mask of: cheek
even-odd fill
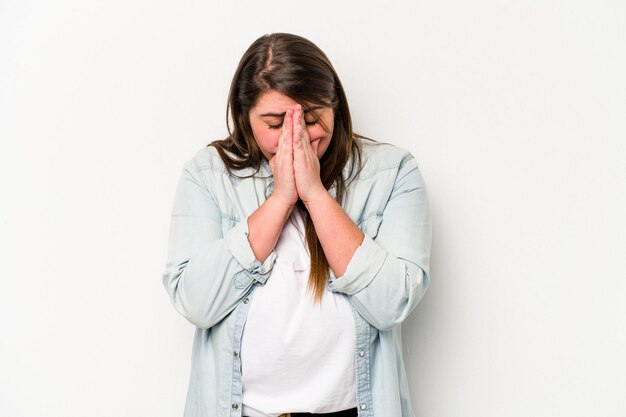
[[[322,137],[327,139],[328,138],[332,137],[332,128],[330,132],[327,132],[318,124],[307,128],[307,131],[310,138],[313,139]]]
[[[264,152],[271,153],[275,153],[277,149],[278,145],[279,133],[276,133],[270,130],[265,130],[267,131],[257,132],[256,136],[258,145]]]

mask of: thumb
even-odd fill
[[[270,169],[272,171],[272,175],[274,171],[275,157],[274,155],[268,162]]]

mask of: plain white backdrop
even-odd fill
[[[56,1],[0,0],[0,247],[2,282],[0,293],[0,415],[10,417],[168,417],[181,415],[187,386],[193,327],[171,307],[162,283],[171,205],[183,163],[211,140],[225,136],[226,93],[238,60],[250,43],[266,32],[293,32],[311,39],[327,53],[345,84],[357,132],[409,149],[419,162],[429,192],[433,224],[432,283],[427,295],[403,326],[404,348],[416,417],[624,417],[626,408],[626,3],[617,0],[439,1],[254,2],[166,1]]]

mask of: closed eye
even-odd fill
[[[283,123],[279,123],[281,124],[272,125],[268,125],[268,128],[271,129],[278,129],[282,127]],[[305,121],[305,124],[308,126],[312,126],[318,123],[316,122],[318,121],[313,121],[311,122]]]

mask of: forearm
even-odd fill
[[[248,240],[256,259],[263,263],[274,248],[280,236],[283,226],[293,210],[293,206],[287,205],[270,196],[261,206],[248,217],[248,225],[249,231]]]
[[[398,256],[388,251],[366,235],[364,240],[355,253],[347,270],[342,279],[329,280],[329,289],[333,292],[338,292],[348,295],[359,313],[372,325],[380,330],[387,330],[405,320],[424,294],[429,284],[429,277],[421,265],[417,265]],[[400,236],[397,240],[407,247],[411,247],[411,242],[404,242]]]
[[[343,276],[350,261],[356,250],[363,241],[364,235],[342,208],[330,195],[326,190],[320,192],[318,197],[306,203],[306,207],[311,217],[319,240],[330,267],[335,276],[339,277]]]
[[[172,255],[168,260],[166,268],[162,276],[163,283],[176,310],[198,328],[209,328],[221,320],[245,297],[251,285],[257,280],[264,282],[267,271],[251,263],[242,264],[242,259],[248,258],[243,252],[235,250],[238,258],[233,255],[233,249],[226,238],[213,241],[207,244],[199,251],[190,256],[176,255],[180,246],[185,243],[179,243],[180,239],[173,238]],[[241,232],[231,229],[234,236]],[[263,267],[271,268],[269,263]],[[206,231],[200,226],[199,230]],[[243,270],[248,272],[242,275]]]
[[[427,194],[424,182],[415,160],[408,152],[399,165],[394,184],[391,188],[391,194],[387,199],[385,192],[388,188],[370,191],[379,205],[367,211],[374,214],[362,226],[366,235],[351,259],[347,269],[341,279],[329,280],[328,288],[332,291],[348,295],[354,307],[369,323],[380,330],[388,330],[405,320],[426,292],[430,282],[429,264],[432,234]]]
[[[223,225],[222,212],[200,173],[194,160],[190,160],[185,165],[178,185],[170,219],[170,230],[166,266],[162,276],[162,282],[176,310],[192,323],[199,328],[209,328],[229,314],[244,297],[255,282],[264,283],[272,269],[275,256],[269,255],[263,264],[256,260],[248,240],[249,231],[247,222],[243,220],[225,232]]]

